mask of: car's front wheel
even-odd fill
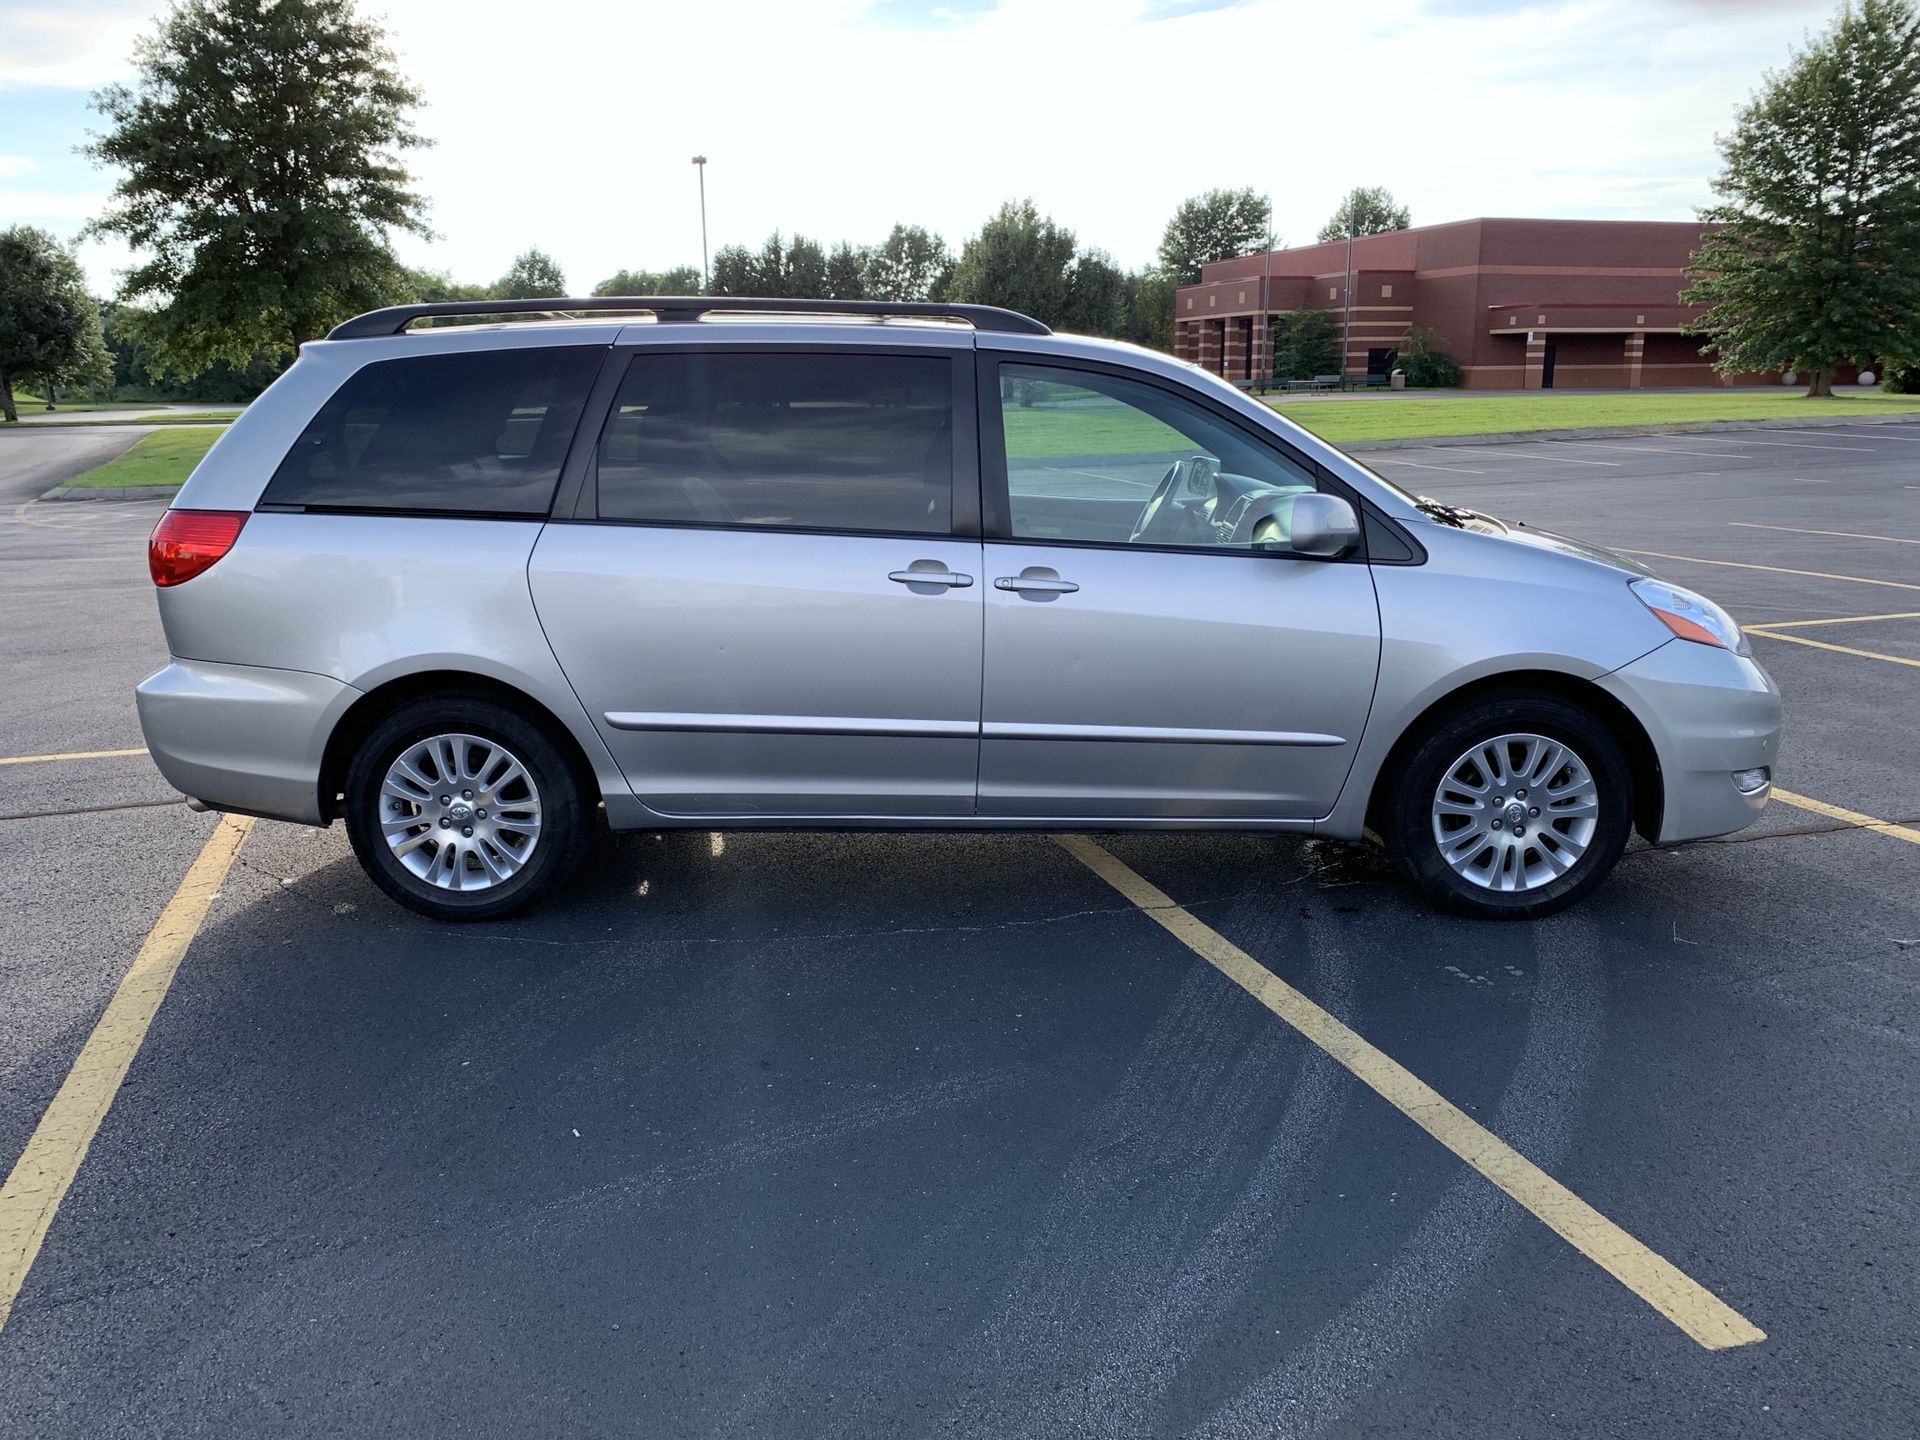
[[[349,765],[345,794],[347,833],[360,864],[383,891],[406,907],[440,920],[484,920],[516,913],[573,871],[586,847],[589,814],[579,782],[564,753],[544,729],[491,700],[469,696],[428,697],[403,706],[372,728]]]
[[[1550,914],[1579,900],[1603,881],[1622,853],[1631,829],[1633,806],[1631,773],[1619,743],[1596,717],[1559,697],[1527,692],[1487,696],[1444,718],[1418,742],[1392,775],[1381,817],[1383,838],[1398,868],[1414,885],[1446,908],[1486,918],[1527,919]]]

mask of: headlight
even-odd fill
[[[1725,610],[1707,598],[1684,588],[1651,578],[1630,581],[1630,589],[1678,638],[1725,649],[1741,655],[1750,655],[1750,645],[1737,624]]]

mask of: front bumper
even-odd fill
[[[176,659],[136,688],[137,708],[149,751],[163,776],[176,788],[214,808],[320,825],[319,780],[327,739],[339,717],[361,693],[335,679],[306,672]]]
[[[1771,783],[1745,794],[1734,783],[1734,772],[1777,766],[1782,722],[1781,693],[1767,674],[1754,660],[1706,645],[1676,639],[1597,681],[1639,718],[1652,743],[1661,771],[1664,801],[1655,840],[1665,843],[1716,836],[1745,828],[1757,819],[1771,795]]]

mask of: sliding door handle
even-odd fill
[[[943,570],[909,568],[888,573],[889,581],[910,585],[926,585],[953,588],[966,588],[973,585],[974,578],[967,574]]]
[[[1062,579],[1027,575],[995,578],[995,588],[1005,591],[1029,593],[1064,594],[1077,592],[1080,587],[1077,583]]]

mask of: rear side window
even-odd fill
[[[948,534],[951,526],[953,455],[953,365],[945,356],[709,352],[641,354],[632,361],[600,440],[598,455],[598,515],[604,519],[711,526],[756,526],[843,531]]]
[[[550,347],[425,356],[371,363],[353,374],[321,409],[275,472],[262,497],[263,503],[332,508],[522,515],[545,515],[587,394],[605,350],[598,347]]]

